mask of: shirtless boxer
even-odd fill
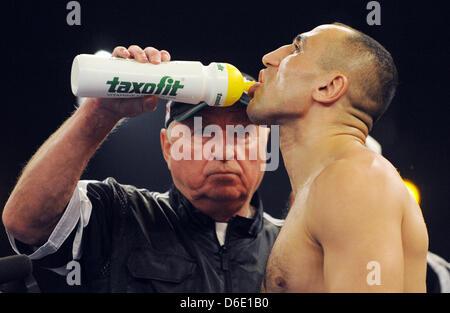
[[[421,211],[405,186],[393,165],[380,155],[364,147],[365,140],[374,123],[388,107],[394,95],[397,83],[397,72],[391,55],[375,40],[346,25],[336,23],[331,25],[323,25],[296,37],[292,44],[286,45],[264,56],[262,61],[266,67],[260,74],[260,82],[248,92],[255,95],[248,107],[248,114],[254,123],[280,125],[280,147],[295,196],[295,200],[271,252],[261,290],[267,292],[425,292],[426,258],[428,246],[428,235]]]

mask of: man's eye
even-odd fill
[[[294,44],[295,50],[296,54],[297,53],[301,52],[301,48],[298,44]]]

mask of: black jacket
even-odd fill
[[[225,244],[220,246],[215,230],[215,221],[194,208],[190,202],[173,186],[169,192],[163,194],[117,183],[114,179],[110,178],[102,182],[92,182],[87,185],[87,195],[92,205],[92,212],[88,224],[83,231],[81,266],[83,291],[92,292],[259,292],[269,254],[281,226],[277,221],[264,212],[262,204],[256,193],[250,203],[257,209],[252,219],[236,216],[228,222]],[[75,230],[56,253],[38,261],[42,266],[55,267],[63,265],[71,259],[71,251]]]

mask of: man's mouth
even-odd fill
[[[257,82],[249,88],[248,93],[249,96],[252,97],[253,97],[256,90],[258,88],[263,84],[263,71],[265,70],[261,70],[259,73],[258,82]]]
[[[260,82],[257,82],[251,86],[248,91],[248,96],[252,98],[254,97],[254,92],[255,94],[256,89],[262,85]]]
[[[238,176],[240,175],[236,172],[228,171],[214,171],[216,172],[212,172],[207,175],[207,176],[218,175],[234,175]]]

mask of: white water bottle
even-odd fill
[[[212,106],[228,106],[234,104],[241,96],[243,92],[248,90],[254,82],[245,81],[239,70],[231,64],[211,62],[207,67],[197,61],[177,61],[163,62],[157,65],[149,63],[140,63],[132,59],[96,56],[96,55],[81,54],[75,57],[72,65],[71,76],[71,86],[73,94],[80,97],[97,97],[101,98],[124,97],[137,97],[149,95],[157,95],[161,98],[185,103],[196,104],[203,101]]]

